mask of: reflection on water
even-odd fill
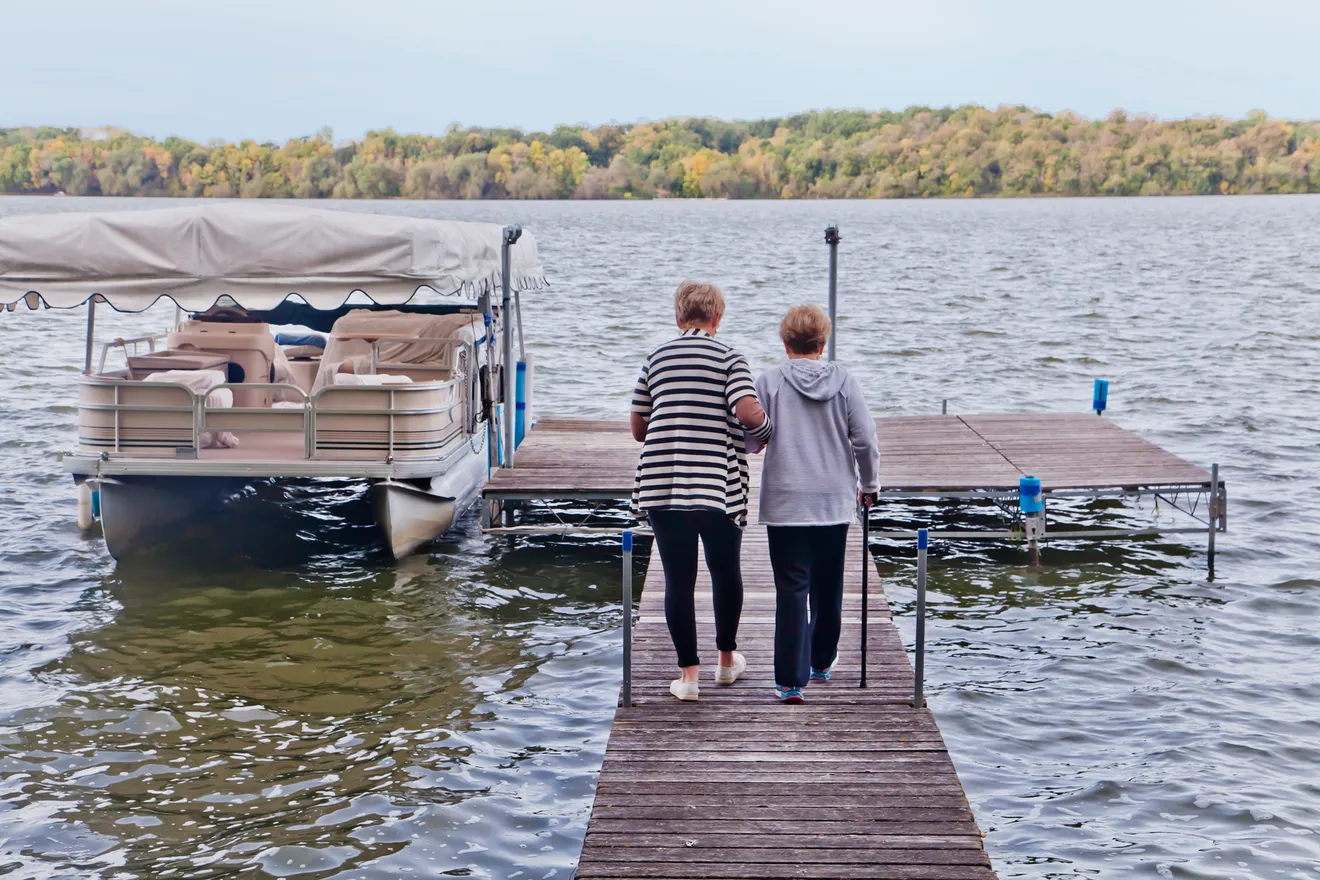
[[[259,866],[270,876],[359,877],[511,874],[517,865],[539,877],[572,871],[617,689],[616,611],[598,592],[597,581],[618,580],[614,549],[529,547],[510,550],[483,540],[469,521],[434,554],[387,568],[349,557],[347,564],[304,574],[235,567],[209,573],[150,562],[121,567],[82,596],[82,603],[108,610],[99,624],[72,634],[67,652],[35,670],[37,682],[59,697],[8,713],[0,746],[5,811],[0,812],[0,835],[16,869],[38,876],[60,864],[111,876],[220,877]]]

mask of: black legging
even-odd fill
[[[767,528],[769,551],[776,588],[774,659],[776,685],[783,687],[802,687],[808,684],[811,667],[821,670],[829,668],[836,658],[841,631],[843,587],[848,524],[820,526],[771,526]]]
[[[708,571],[711,577],[717,648],[722,651],[734,651],[743,598],[743,584],[740,565],[742,531],[727,514],[717,510],[661,508],[648,511],[665,578],[665,616],[681,667],[699,665],[694,593],[697,576],[697,541],[700,536]]]

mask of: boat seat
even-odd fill
[[[267,323],[227,323],[190,320],[183,323],[178,330],[167,337],[167,345],[171,350],[200,351],[227,355],[229,361],[243,368],[244,383],[268,383],[272,381],[272,369],[276,359],[276,343]],[[270,389],[235,389],[235,407],[270,407],[272,396]]]

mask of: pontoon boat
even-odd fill
[[[167,539],[175,528],[215,501],[237,482],[260,478],[360,478],[367,481],[375,515],[396,558],[409,554],[445,531],[476,499],[484,482],[531,426],[532,364],[513,336],[522,290],[545,285],[534,239],[517,227],[237,202],[178,208],[14,216],[0,221],[0,304],[5,310],[88,307],[84,374],[80,377],[77,450],[63,457],[78,489],[79,526],[102,529],[109,551],[117,559]],[[97,305],[139,313],[164,298],[176,304],[173,329],[166,333],[95,343]]]

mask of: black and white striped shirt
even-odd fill
[[[649,508],[716,509],[736,518],[741,525],[746,519],[749,476],[744,441],[744,430],[734,415],[735,404],[743,398],[756,395],[746,358],[701,329],[691,329],[659,347],[646,359],[635,389],[631,410],[647,419],[648,425],[636,476],[632,502],[633,512],[640,517]],[[753,433],[768,439],[772,428],[768,420]]]

